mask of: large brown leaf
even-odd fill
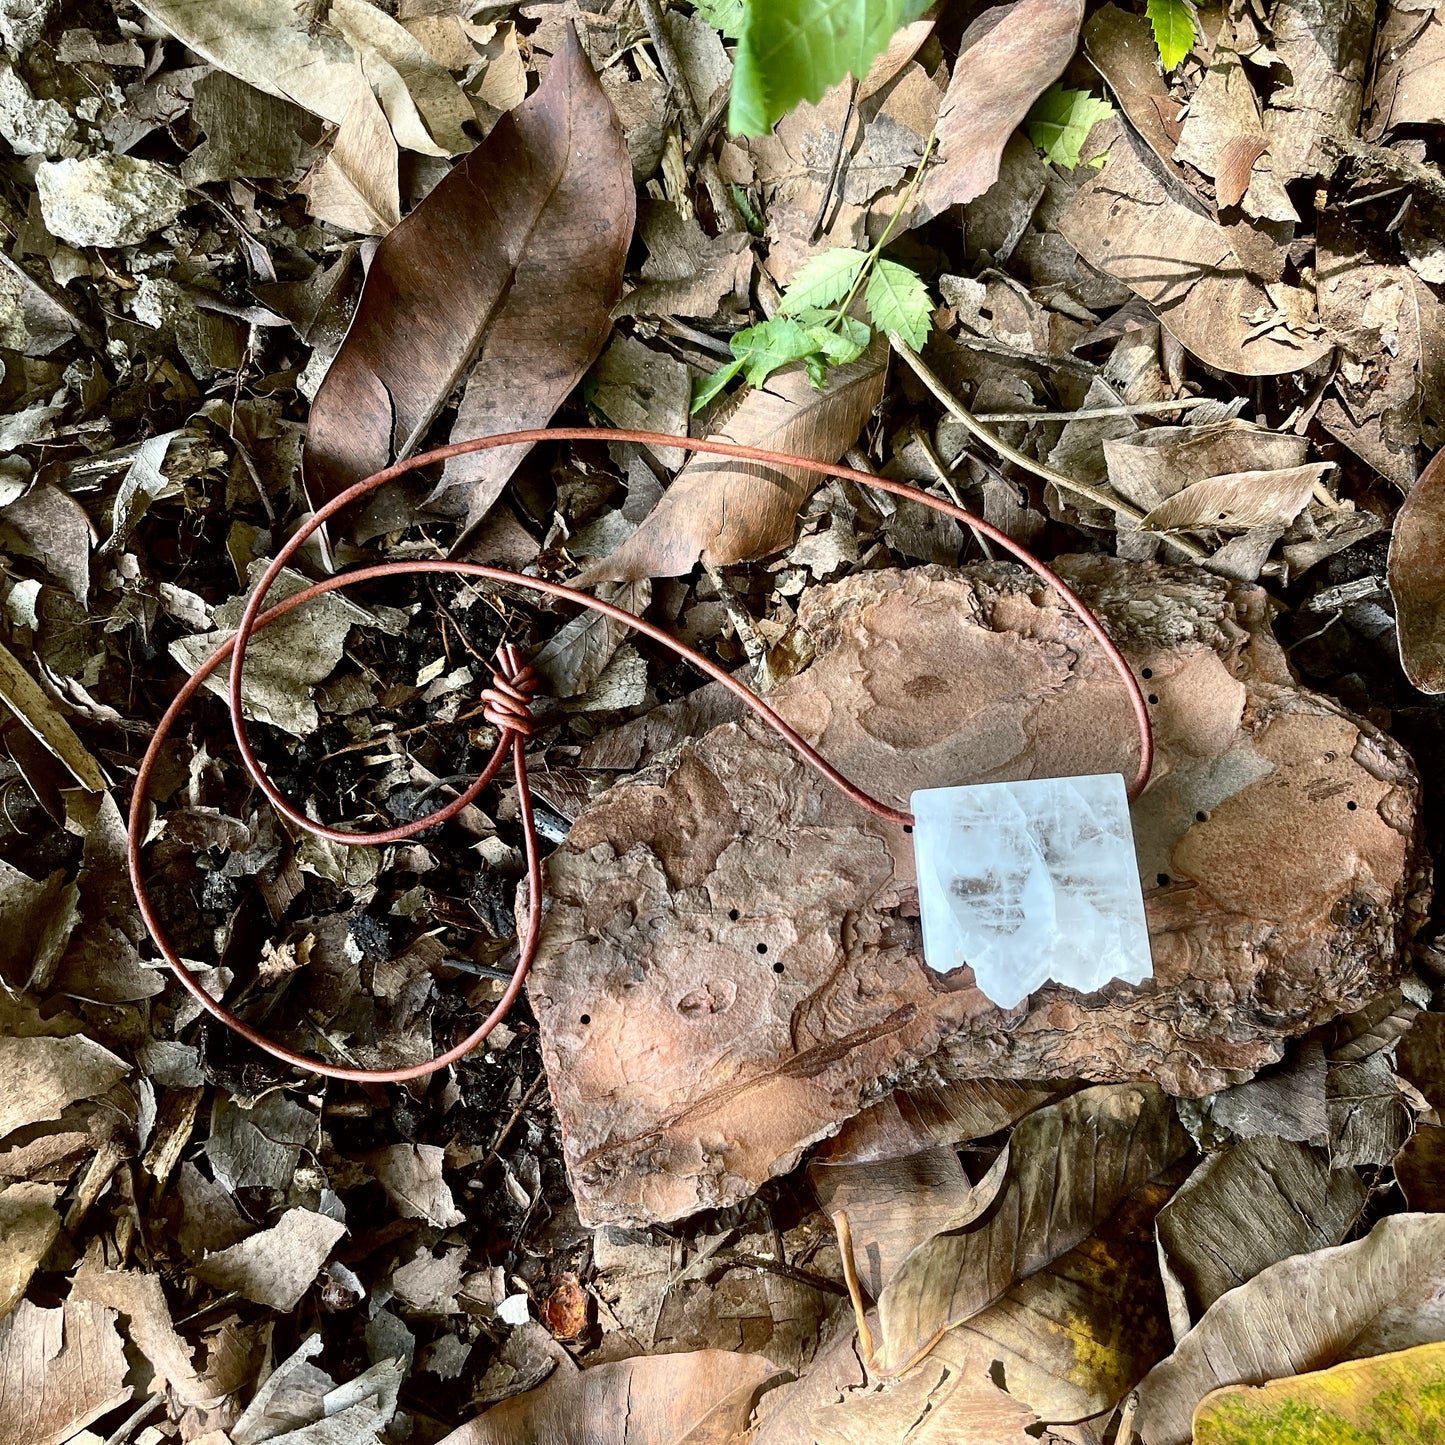
[[[1414,485],[1397,514],[1389,552],[1388,583],[1396,608],[1398,642],[1402,665],[1412,684],[1424,693],[1445,693],[1445,451],[1434,456]]]
[[[938,118],[939,164],[928,173],[921,187],[919,220],[937,213],[951,204],[975,200],[998,179],[1002,153],[1007,141],[1040,94],[1062,74],[1074,52],[1084,11],[1082,0],[1021,0],[983,12],[964,34],[960,54]]]
[[[928,1351],[944,1332],[986,1309],[1018,1280],[1033,1274],[1086,1239],[1132,1193],[1181,1158],[1193,1147],[1168,1098],[1153,1085],[1123,1085],[1093,1087],[1033,1113],[1020,1122],[1011,1140],[1008,1176],[991,1211],[968,1227],[939,1235],[913,1252],[879,1298],[879,1366],[895,1372]]]
[[[451,435],[459,438],[544,424],[601,350],[609,329],[636,212],[630,165],[619,125],[575,34],[570,33],[536,93],[500,120],[486,141],[457,164],[433,192],[384,239],[375,256],[351,327],[314,400],[304,458],[305,485],[312,506],[319,506],[350,484],[414,450],[462,373],[475,361]],[[451,510],[476,518],[495,500],[521,458],[522,447],[456,458],[442,477]]]
[[[1156,1366],[1139,1386],[1134,1426],[1147,1445],[1184,1445],[1191,1438],[1194,1408],[1211,1390],[1236,1383],[1255,1383],[1411,1347],[1440,1339],[1445,1288],[1445,1215],[1407,1214],[1385,1217],[1364,1240],[1286,1259],[1218,1299],[1170,1357]]]
[[[763,1356],[702,1349],[691,1353],[646,1356],[553,1376],[541,1387],[503,1402],[446,1437],[442,1445],[611,1445],[726,1445],[745,1436],[756,1392],[779,1371]]]
[[[585,584],[612,579],[628,581],[685,574],[701,559],[715,567],[761,557],[788,544],[792,539],[799,508],[818,481],[818,473],[699,455],[685,465],[637,531],[615,552],[587,570],[581,580]],[[717,437],[733,443],[764,446],[820,461],[833,462],[851,446],[883,394],[887,345],[880,335],[858,361],[834,369],[824,390],[813,388],[800,365],[774,376],[765,387],[748,391]]]

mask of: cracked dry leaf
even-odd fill
[[[1376,37],[1376,50],[1380,58],[1372,87],[1373,100],[1368,138],[1374,140],[1394,126],[1421,124],[1430,125],[1445,122],[1445,19],[1438,10],[1419,10],[1405,4],[1391,3]]]
[[[980,1219],[956,1231],[938,1235],[912,1253],[879,1298],[878,1364],[885,1371],[897,1372],[926,1353],[945,1332],[987,1309],[1014,1285],[1080,1244],[1137,1190],[1184,1157],[1194,1145],[1175,1114],[1174,1103],[1155,1086],[1100,1085],[1035,1111],[1020,1122],[1011,1138],[1007,1174],[995,1202]]]
[[[1359,1217],[1367,1196],[1365,1186],[1351,1169],[1332,1168],[1325,1151],[1267,1136],[1243,1140],[1207,1158],[1160,1212],[1157,1221],[1160,1266],[1169,1299],[1175,1339],[1183,1339],[1195,1320],[1219,1297],[1285,1257],[1337,1245]]]
[[[535,93],[500,119],[485,142],[470,152],[378,246],[349,330],[314,399],[303,458],[303,481],[313,507],[416,448],[462,375],[470,371],[450,434],[453,440],[543,425],[598,355],[606,339],[633,225],[635,200],[627,154],[615,116],[579,43],[572,32]],[[450,459],[432,499],[452,493],[446,508],[476,521],[494,502],[527,449],[514,447]],[[369,505],[398,507],[410,522],[411,506],[390,492]]]
[[[1388,586],[1395,605],[1397,637],[1402,667],[1411,683],[1422,692],[1433,694],[1445,692],[1445,450],[1433,456],[1406,497],[1395,518],[1388,558]]]
[[[766,1359],[757,1355],[703,1349],[689,1353],[646,1356],[597,1366],[570,1374],[557,1373],[537,1389],[500,1403],[444,1438],[440,1445],[728,1445],[746,1434],[756,1395],[779,1371]]]
[[[465,1215],[456,1208],[451,1189],[443,1177],[444,1148],[434,1145],[399,1144],[371,1154],[366,1160],[378,1181],[404,1217],[422,1219],[440,1228],[447,1228],[463,1222]]]
[[[308,211],[316,218],[359,234],[383,236],[401,221],[398,149],[384,114],[369,86],[361,86],[342,120],[327,156],[295,189],[307,198]]]
[[[617,550],[587,569],[577,583],[680,576],[691,570],[700,559],[714,568],[764,556],[785,546],[793,539],[799,510],[819,480],[817,473],[698,454],[687,462],[641,525]],[[739,444],[758,445],[825,462],[835,462],[855,441],[884,391],[887,342],[877,334],[859,360],[834,368],[824,391],[811,386],[803,366],[792,366],[774,374],[763,388],[749,388],[714,437]]]
[[[585,804],[548,866],[549,909],[529,986],[577,1207],[586,1223],[656,1222],[741,1200],[886,1088],[973,1077],[1029,1081],[1151,1076],[1176,1093],[1205,1095],[1275,1060],[1282,1042],[1384,993],[1402,966],[1424,881],[1414,768],[1397,745],[1327,700],[1296,687],[1267,625],[1265,593],[1190,569],[1067,557],[1058,563],[1148,679],[1158,753],[1153,783],[1133,812],[1156,974],[1147,990],[1119,985],[1086,997],[1047,987],[1012,1015],[993,1008],[963,973],[941,978],[923,965],[914,915],[912,840],[856,808],[753,721],[719,726]],[[798,620],[817,655],[769,699],[847,777],[897,805],[917,786],[1131,770],[1132,729],[1117,677],[1077,622],[1021,571],[1003,566],[870,572],[807,593]]]
[[[81,919],[80,890],[74,882],[66,883],[63,870],[57,870],[44,880],[33,880],[11,865],[0,860],[0,981],[20,990],[35,990],[48,987],[68,946],[74,928]],[[0,1137],[8,1132],[0,1119]]]
[[[1267,1445],[1299,1438],[1297,1432],[1304,1420],[1313,1439],[1347,1441],[1430,1441],[1445,1433],[1445,1343],[1429,1343],[1411,1349],[1252,1386],[1231,1386],[1212,1393],[1201,1402],[1194,1417],[1194,1445],[1233,1445],[1247,1441]]]
[[[62,1445],[94,1420],[131,1399],[131,1390],[124,1382],[128,1368],[123,1343],[116,1327],[116,1313],[97,1304],[67,1302],[59,1308],[43,1309],[24,1299],[0,1325],[0,1437],[9,1445]]]
[[[330,1217],[301,1208],[288,1209],[273,1226],[223,1250],[208,1253],[193,1270],[196,1277],[222,1291],[235,1290],[249,1300],[283,1312],[294,1309],[313,1282],[337,1241],[346,1231],[345,1225]]]
[[[571,699],[587,694],[603,677],[631,632],[627,625],[588,608],[569,621],[534,655],[533,663],[548,692],[557,699]],[[651,599],[652,587],[649,579],[644,578],[637,581],[617,584],[602,583],[596,590],[596,595],[636,615],[645,611]]]
[[[81,786],[94,793],[105,792],[107,781],[98,764],[76,734],[60,709],[41,688],[9,649],[0,644],[0,700],[46,749],[57,757]]]
[[[63,1038],[0,1036],[0,1075],[12,1081],[0,1097],[0,1139],[20,1128],[59,1117],[68,1104],[105,1093],[130,1071],[131,1066],[91,1039],[78,1034]]]
[[[57,1185],[17,1181],[0,1189],[0,1320],[4,1319],[24,1294],[35,1271],[59,1233],[60,1221],[55,1205],[61,1191]]]
[[[976,200],[997,180],[1003,148],[1039,96],[1063,73],[1075,51],[1084,8],[1080,0],[1020,0],[984,11],[962,36],[960,53],[938,117],[939,160],[926,173],[919,190],[918,222],[937,214],[952,204]]]
[[[1250,1081],[1216,1093],[1211,1110],[1214,1121],[1241,1138],[1273,1137],[1324,1146],[1329,1136],[1326,1096],[1326,1062],[1322,1045],[1315,1039],[1298,1046],[1281,1064],[1263,1071]]]
[[[1082,184],[1059,221],[1059,230],[1089,264],[1126,284],[1150,305],[1163,325],[1187,350],[1212,367],[1237,375],[1260,376],[1300,371],[1325,356],[1331,345],[1310,322],[1314,301],[1299,289],[1274,284],[1268,294],[1219,225],[1172,194],[1145,161],[1129,131],[1117,119],[1096,130],[1095,141],[1108,147],[1108,161]],[[1303,325],[1290,312],[1298,307]]]
[[[1146,1445],[1188,1445],[1195,1408],[1208,1393],[1223,1386],[1264,1381],[1409,1348],[1438,1339],[1445,1320],[1445,1215],[1403,1214],[1383,1218],[1363,1240],[1282,1260],[1220,1298],[1166,1360],[1157,1365],[1137,1388],[1134,1426]]]

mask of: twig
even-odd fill
[[[1325,137],[1324,145],[1338,157],[1357,161],[1367,176],[1376,176],[1391,182],[1419,189],[1437,202],[1445,203],[1445,176],[1436,165],[1417,161],[1394,149],[1343,135]]]
[[[849,104],[839,131],[828,176],[824,186],[822,198],[809,235],[810,242],[816,241],[823,228],[828,212],[832,205],[844,154],[848,149],[850,128],[856,113],[857,82],[850,74],[849,81]]]
[[[766,646],[756,632],[753,619],[721,572],[711,564],[705,563],[705,569],[728,613],[742,643],[749,660],[761,674],[766,658]]]
[[[157,1393],[147,1397],[105,1441],[103,1445],[124,1445],[133,1431],[165,1405],[165,1393]]]
[[[677,97],[690,138],[700,129],[702,116],[688,86],[682,63],[665,24],[665,20],[657,0],[638,0],[638,6],[647,28],[663,74]]]
[[[953,339],[958,344],[973,349],[1042,367],[1050,370],[1063,371],[1091,379],[1098,373],[1098,368],[1090,363],[1071,356],[1052,356],[1033,352],[969,333],[961,333]]]
[[[889,336],[892,348],[947,411],[977,438],[1000,455],[1056,486],[1137,523],[1146,514],[1123,499],[1069,478],[1011,446],[979,422],[947,388],[916,352],[895,333]],[[1202,560],[1210,554],[1185,537],[1161,532],[1160,538],[1195,560]]]
[[[840,1210],[832,1213],[831,1217],[837,1236],[845,1282],[854,1313],[864,1363],[871,1373],[875,1371],[874,1343],[868,1322],[855,1262],[851,1229],[845,1212]]]
[[[963,501],[948,470],[944,465],[923,428],[915,423],[912,429],[912,436],[920,447],[929,466],[955,506],[964,507]],[[986,559],[990,561],[996,560],[986,538],[971,526],[970,531]]]
[[[500,1149],[506,1141],[545,1076],[544,1071],[539,1071],[497,1137],[488,1154],[477,1172],[481,1174],[498,1158]]]
[[[1072,411],[1025,411],[974,413],[975,421],[996,423],[1088,420],[1162,414],[1219,404],[1215,398],[1195,397],[1173,400],[1088,408]]]

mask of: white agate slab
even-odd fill
[[[979,989],[997,1006],[1010,1009],[1049,979],[1088,994],[1116,978],[1135,984],[1152,975],[1152,961],[1125,784],[1120,774],[982,784],[914,791],[911,803],[925,962],[941,973],[971,966]]]

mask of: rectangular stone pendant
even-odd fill
[[[1049,979],[1088,994],[1115,978],[1135,984],[1152,975],[1152,960],[1125,783],[1120,774],[980,784],[920,790],[912,793],[913,833],[925,959],[939,973],[970,965],[979,988],[998,1006],[1010,1009]]]

